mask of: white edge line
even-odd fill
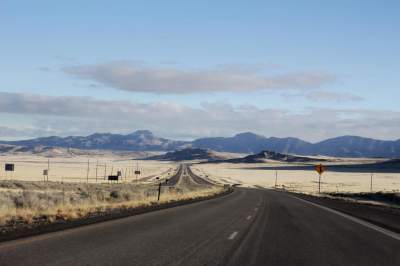
[[[232,240],[237,236],[238,232],[237,231],[233,232],[229,237],[228,240]]]
[[[346,214],[332,209],[312,202],[293,196],[293,198],[297,199],[301,201],[320,208],[332,213],[333,213],[359,224],[371,229],[372,229],[385,235],[400,241],[400,234],[390,231],[378,226],[360,219]]]

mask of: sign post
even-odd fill
[[[136,182],[138,182],[138,174],[139,176],[141,172],[140,171],[138,166],[138,162],[136,159],[136,169],[134,173],[135,173],[136,177]]]
[[[158,180],[161,178],[157,177],[156,176],[156,180],[159,181],[158,188],[158,197],[157,201],[161,200],[160,199],[161,189],[161,181]]]
[[[135,172],[134,172],[136,176],[136,182],[138,182],[138,175],[142,174],[141,173],[139,170],[135,170]]]
[[[44,169],[43,172],[43,178],[45,182],[46,180],[46,176],[48,181],[48,169]]]
[[[7,172],[11,172],[11,180],[12,178],[12,174],[14,171],[14,164],[8,163],[6,163],[5,166],[5,173],[6,177],[5,177],[7,180]]]
[[[325,166],[321,164],[315,166],[315,170],[318,172],[319,176],[318,189],[318,193],[322,192],[321,191],[321,177],[324,171],[325,173],[326,169],[326,166]]]

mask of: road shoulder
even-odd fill
[[[335,210],[360,219],[397,233],[400,233],[400,210],[398,209],[382,206],[358,203],[339,199],[334,199],[326,197],[320,197],[304,194],[287,192],[291,195],[304,200]]]

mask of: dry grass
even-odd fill
[[[50,222],[56,220],[67,220],[114,211],[149,206],[160,203],[197,198],[212,195],[221,191],[221,188],[201,186],[197,187],[185,186],[178,186],[172,189],[163,186],[160,202],[157,201],[158,187],[156,177],[164,179],[172,175],[178,164],[171,162],[145,161],[137,161],[141,174],[137,183],[133,170],[136,170],[136,161],[131,160],[131,155],[119,155],[107,153],[103,155],[75,155],[70,157],[60,156],[55,156],[50,159],[50,182],[44,182],[42,174],[47,167],[48,158],[31,154],[15,154],[0,156],[0,179],[7,179],[0,182],[0,226],[22,223],[33,223]],[[113,184],[104,183],[104,176],[117,173],[118,169],[122,171],[122,179],[123,183]],[[3,163],[15,163],[15,173],[4,173]],[[88,165],[90,159],[89,172],[87,172]]]
[[[47,182],[7,181],[2,181],[0,184],[0,225],[5,225],[18,222],[29,223],[34,223],[38,221],[44,221],[51,222],[57,220],[68,220],[85,217],[89,216],[94,213],[105,213],[117,209],[128,209],[153,205],[163,203],[209,196],[222,192],[222,187],[206,187],[193,191],[182,188],[175,188],[163,187],[160,201],[157,201],[158,186],[154,184],[151,185],[147,184],[90,184]]]
[[[203,177],[207,176],[212,179],[218,182],[234,184],[235,183],[250,187],[259,186],[270,188],[275,187],[275,177],[276,171],[272,170],[260,170],[259,167],[274,166],[273,164],[260,163],[258,164],[199,164],[192,167],[194,173]],[[326,193],[335,192],[350,192],[354,193],[361,192],[370,192],[370,184],[371,174],[367,173],[347,172],[333,172],[327,171],[322,175],[321,191]],[[313,193],[317,192],[318,186],[318,175],[315,171],[303,170],[279,170],[277,182],[279,188],[283,188],[294,191],[306,193]],[[373,187],[372,192],[376,192],[380,191],[387,192],[400,192],[400,173],[373,173]],[[287,166],[287,164],[275,164],[278,166]]]
[[[140,160],[138,161],[133,160],[129,157],[120,156],[111,154],[107,154],[107,156],[100,156],[96,157],[86,156],[75,156],[70,158],[62,157],[54,157],[50,158],[50,162],[49,181],[59,181],[63,180],[67,182],[86,182],[86,177],[88,177],[90,183],[103,182],[106,175],[116,174],[118,170],[122,172],[122,177],[128,181],[137,180],[134,171],[138,165],[141,174],[138,178],[147,178],[161,175],[177,167],[176,163],[167,162],[149,161]],[[8,155],[0,156],[0,179],[32,181],[43,181],[43,170],[48,168],[48,158],[41,156],[29,154],[21,154],[19,155]],[[13,173],[9,172],[4,172],[4,163],[15,163],[15,170]],[[87,173],[88,167],[88,159],[89,161],[89,170]]]

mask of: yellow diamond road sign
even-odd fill
[[[315,166],[315,170],[321,175],[322,173],[326,171],[326,167],[321,164]]]

